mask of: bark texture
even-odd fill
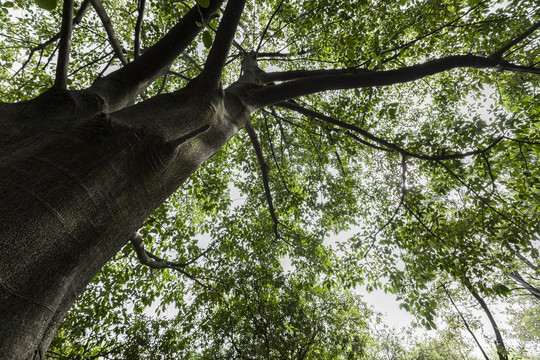
[[[61,320],[76,298],[100,269],[129,239],[148,215],[174,191],[205,161],[214,155],[242,126],[248,114],[237,97],[229,93],[199,93],[196,87],[188,87],[178,92],[161,96],[107,115],[101,114],[102,101],[92,93],[49,92],[30,102],[4,106],[0,122],[0,249],[0,359],[38,359],[43,356]]]

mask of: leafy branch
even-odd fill
[[[444,155],[431,155],[414,153],[404,149],[395,144],[380,138],[366,131],[355,125],[344,122],[333,118],[327,115],[303,107],[292,101],[288,101],[277,104],[278,106],[292,110],[304,115],[316,118],[333,125],[353,131],[370,140],[382,146],[382,148],[366,141],[357,140],[362,143],[378,150],[390,151],[394,151],[404,156],[414,158],[425,160],[437,161],[455,159],[460,159],[485,153],[498,144],[504,137],[498,138],[485,148],[467,152]]]
[[[185,268],[195,262],[210,251],[213,250],[212,245],[200,254],[191,260],[185,263],[170,262],[159,257],[149,252],[145,249],[142,237],[136,233],[131,237],[130,241],[134,248],[139,261],[143,264],[153,269],[171,269],[177,271],[204,287],[209,287],[201,282],[198,278],[188,273]]]
[[[539,28],[540,28],[540,20],[532,25],[526,30],[518,36],[513,39],[509,41],[497,51],[492,54],[491,57],[498,59],[502,58],[505,52],[506,52],[514,46],[526,38]],[[540,71],[540,68],[535,70]]]

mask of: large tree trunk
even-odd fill
[[[105,116],[100,114],[102,106],[98,96],[82,92],[49,92],[29,102],[3,106],[0,112],[0,359],[40,359],[44,354],[62,319],[76,298],[101,268],[127,241],[148,215],[187,179],[201,164],[212,156],[242,127],[248,113],[233,94],[199,94],[196,89],[188,87],[176,93],[163,95]]]

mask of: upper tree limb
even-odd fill
[[[109,111],[114,111],[134,102],[137,96],[141,92],[166,71],[177,57],[188,47],[203,28],[197,24],[206,22],[211,14],[217,11],[223,0],[212,0],[207,8],[195,6],[161,39],[133,61],[122,68],[100,79],[96,80],[89,90],[96,93],[104,100]]]
[[[314,93],[331,90],[347,89],[380,86],[385,86],[414,81],[425,77],[456,68],[470,67],[475,68],[496,68],[500,62],[496,59],[468,54],[470,55],[455,55],[429,61],[424,63],[392,70],[369,72],[338,74],[331,70],[327,76],[318,72],[316,76],[306,77],[280,84],[263,87],[250,91],[252,106],[262,107],[282,102],[286,100]]]
[[[224,14],[217,31],[216,37],[213,43],[203,70],[199,78],[199,83],[202,88],[213,89],[217,88],[221,80],[221,75],[233,42],[237,27],[245,5],[246,0],[229,0],[226,7]]]
[[[262,83],[268,83],[274,81],[289,81],[278,85],[268,86],[251,91],[252,100],[255,107],[262,107],[278,103],[301,96],[322,91],[391,85],[418,80],[425,77],[456,68],[495,68],[509,71],[533,73],[540,74],[540,68],[514,64],[502,59],[505,53],[514,46],[529,36],[540,27],[540,20],[525,30],[519,35],[505,43],[501,48],[496,50],[490,56],[466,55],[454,55],[428,61],[424,63],[392,70],[382,71],[372,71],[353,68],[343,69],[290,71],[273,73],[265,73],[261,75]]]

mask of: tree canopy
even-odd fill
[[[436,329],[450,311],[466,338],[476,331],[459,309],[466,302],[486,313],[494,311],[490,301],[507,302],[516,295],[531,298],[529,306],[519,314],[530,320],[518,329],[538,338],[534,322],[540,299],[539,221],[540,213],[540,10],[536,0],[289,1],[65,0],[14,1],[0,3],[0,92],[5,106],[56,96],[53,90],[64,90],[71,96],[64,117],[88,104],[77,95],[89,89],[101,97],[105,105],[87,117],[154,131],[153,119],[176,117],[172,106],[196,98],[182,117],[210,105],[217,114],[241,118],[238,133],[232,131],[203,165],[194,164],[181,186],[171,185],[175,170],[166,173],[163,187],[175,191],[164,201],[156,194],[151,214],[142,224],[133,221],[139,231],[104,266],[73,305],[51,345],[48,358],[207,359],[368,359],[381,354],[370,325],[377,318],[356,293],[361,286],[397,294],[401,307],[414,314],[425,329]],[[191,139],[209,135],[214,124],[199,121],[174,127],[165,123],[155,132],[170,144],[188,147]],[[3,122],[0,134],[7,134],[6,149],[42,125],[25,126],[23,112],[20,132],[11,134],[12,121]],[[495,318],[491,330],[499,359],[507,359],[512,349],[504,345]],[[427,348],[442,359],[447,355],[443,340],[432,340]],[[158,168],[177,155],[152,155],[151,164]],[[242,106],[238,116],[208,94]],[[50,131],[74,138],[80,129],[66,132],[59,126]],[[51,121],[46,102],[41,104],[44,120]],[[149,192],[161,186],[157,174]],[[19,209],[5,209],[15,218]],[[93,157],[89,151],[80,161]]]

